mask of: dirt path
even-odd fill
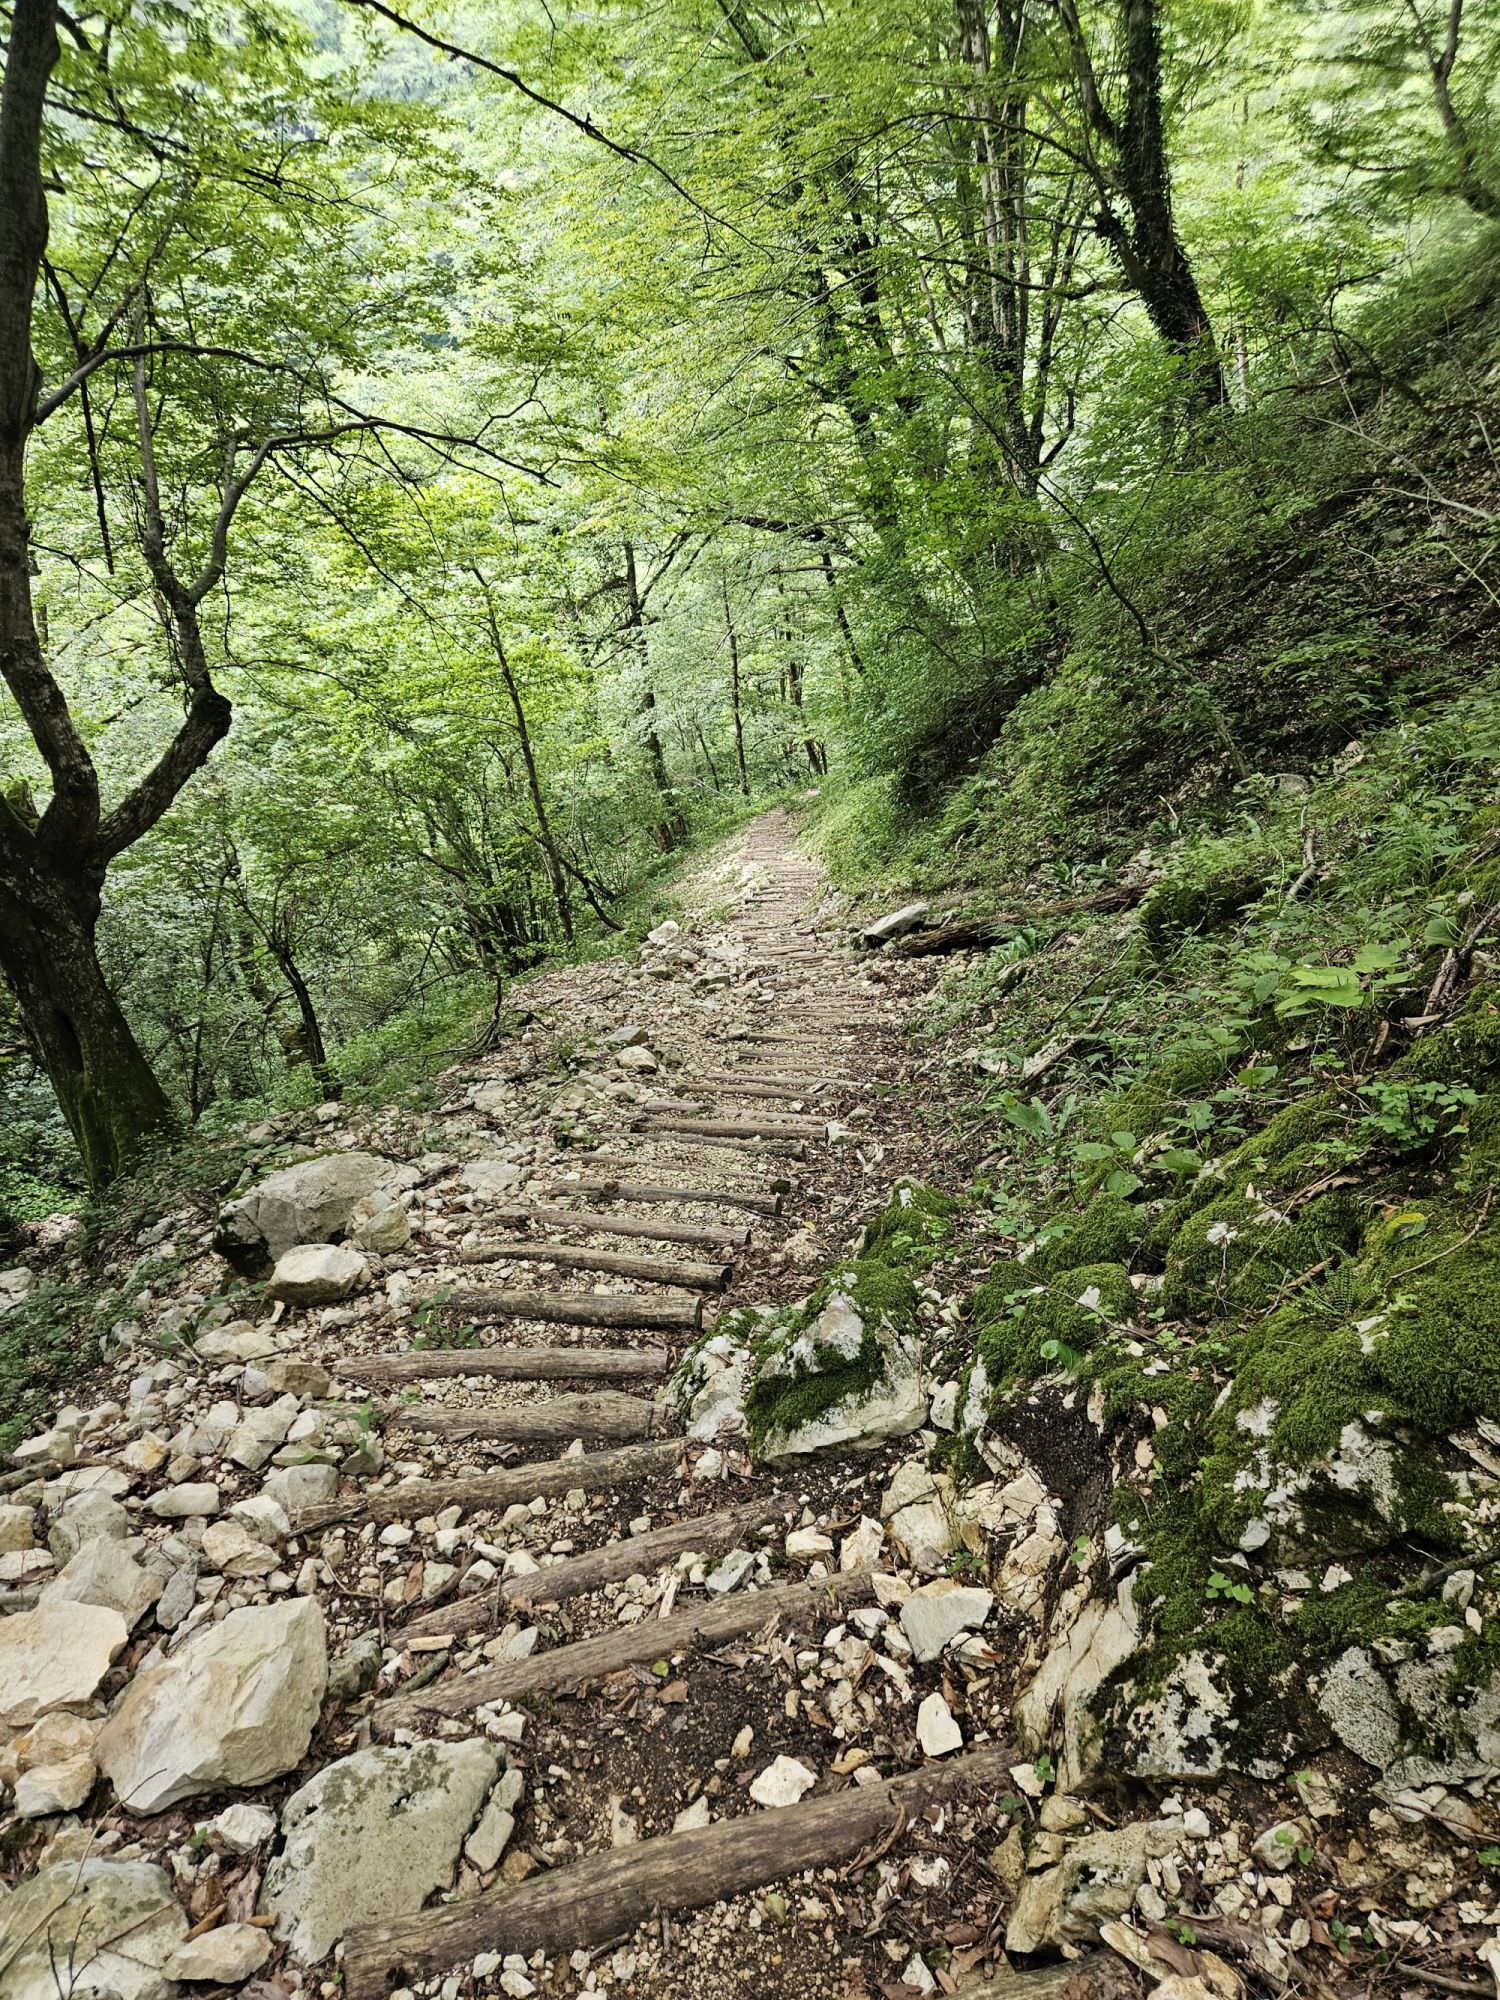
[[[415,1547],[413,1612],[387,1626],[402,1654],[370,1717],[377,1739],[488,1728],[520,1744],[528,1805],[499,1879],[474,1899],[354,1933],[343,1960],[351,2000],[442,1979],[498,1952],[511,1990],[670,1995],[874,1993],[927,1944],[975,1943],[994,1909],[968,1828],[969,1806],[1006,1788],[1006,1753],[925,1759],[914,1738],[923,1681],[967,1706],[950,1673],[913,1672],[891,1609],[908,1587],[878,1526],[882,1485],[900,1451],[757,1474],[738,1438],[687,1446],[664,1379],[718,1312],[801,1296],[916,1157],[901,1097],[905,996],[817,923],[818,876],[780,813],[754,824],[735,858],[694,885],[718,920],[649,946],[641,964],[558,972],[533,989],[554,1050],[590,1035],[614,1048],[619,1091],[543,1083],[567,1150],[514,1201],[478,1218],[440,1319],[482,1345],[341,1362],[380,1397],[387,1448],[400,1451],[399,1484],[367,1493],[376,1521],[426,1527],[461,1505],[467,1520],[496,1520],[500,1577],[477,1592],[461,1567],[435,1606]],[[795,1804],[766,1807],[788,1759]]]

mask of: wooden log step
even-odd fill
[[[763,1137],[742,1133],[733,1136],[704,1133],[683,1134],[656,1128],[642,1121],[629,1132],[610,1136],[612,1144],[642,1137],[655,1138],[682,1151],[701,1149],[733,1149],[749,1154],[804,1162],[808,1157],[806,1141],[798,1138],[780,1137]]]
[[[518,1885],[503,1885],[463,1901],[349,1931],[342,1966],[348,2000],[382,2000],[388,1993],[466,1966],[479,1952],[559,1954],[624,1936],[659,1911],[696,1909],[808,1870],[853,1860],[932,1807],[969,1797],[987,1802],[1006,1790],[1017,1750],[1007,1746],[979,1749],[867,1786],[851,1786],[782,1809],[750,1812],[698,1829],[655,1837],[541,1873]]]
[[[381,1355],[344,1357],[333,1364],[338,1377],[375,1386],[387,1383],[469,1377],[503,1380],[627,1379],[667,1374],[672,1366],[672,1356],[663,1348],[595,1348],[549,1346],[459,1349],[425,1349]]]
[[[642,1115],[637,1122],[638,1130],[725,1139],[754,1138],[793,1138],[827,1140],[827,1121],[793,1116],[734,1119],[651,1113]]]
[[[402,1643],[412,1637],[450,1634],[456,1637],[491,1627],[504,1605],[554,1605],[631,1575],[648,1574],[688,1552],[715,1557],[739,1545],[753,1530],[785,1514],[794,1504],[793,1494],[776,1492],[742,1502],[736,1506],[613,1542],[522,1576],[506,1579],[494,1588],[426,1612],[402,1624],[398,1637]]]
[[[732,1275],[732,1265],[650,1258],[626,1252],[523,1240],[480,1245],[460,1251],[461,1262],[471,1264],[506,1260],[544,1262],[564,1270],[590,1270],[626,1276],[645,1282],[709,1290],[722,1290]]]
[[[483,1321],[509,1319],[638,1330],[662,1329],[692,1332],[701,1326],[702,1300],[592,1292],[531,1292],[484,1288],[466,1288],[437,1295],[431,1302],[446,1316]]]
[[[778,1094],[795,1095],[815,1095],[821,1092],[844,1091],[860,1092],[874,1090],[882,1079],[869,1077],[858,1080],[838,1075],[828,1075],[815,1078],[753,1069],[712,1073],[709,1080],[739,1088],[741,1078],[759,1085],[775,1088]]]
[[[538,1402],[513,1406],[431,1407],[418,1404],[404,1406],[389,1418],[388,1426],[454,1440],[553,1440],[567,1443],[580,1436],[616,1440],[657,1437],[678,1428],[678,1413],[673,1405],[606,1390],[590,1394],[560,1395]]]
[[[406,1480],[387,1488],[368,1488],[345,1501],[335,1501],[297,1512],[292,1524],[294,1534],[306,1534],[337,1522],[366,1518],[380,1522],[425,1516],[455,1505],[468,1512],[491,1510],[580,1490],[588,1492],[629,1487],[677,1470],[683,1450],[680,1439],[490,1469],[476,1474]]]
[[[754,1193],[740,1190],[704,1189],[649,1183],[632,1183],[614,1179],[584,1179],[575,1181],[566,1180],[550,1184],[545,1191],[550,1195],[577,1193],[590,1198],[650,1205],[698,1204],[728,1207],[770,1216],[782,1213],[783,1197],[778,1193]]]
[[[680,1223],[656,1219],[612,1215],[589,1210],[537,1205],[533,1206],[504,1206],[488,1211],[486,1218],[515,1227],[569,1228],[583,1231],[709,1247],[725,1251],[748,1246],[751,1239],[750,1227],[708,1223]],[[471,1262],[469,1251],[462,1251],[461,1258]]]
[[[712,1599],[662,1619],[646,1619],[634,1625],[613,1628],[515,1663],[481,1667],[377,1704],[372,1717],[377,1730],[412,1727],[428,1716],[457,1716],[494,1701],[524,1702],[557,1690],[601,1679],[623,1668],[721,1644],[758,1632],[773,1620],[806,1630],[814,1620],[832,1623],[842,1609],[867,1602],[873,1593],[870,1570],[860,1569],[824,1579]]]

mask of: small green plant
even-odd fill
[[[1033,1767],[1036,1778],[1042,1785],[1048,1785],[1054,1782],[1056,1775],[1054,1763],[1049,1753],[1043,1750],[1034,1760]]]
[[[1192,1925],[1182,1918],[1169,1918],[1166,1924],[1166,1928],[1176,1941],[1189,1950],[1197,1945],[1198,1936]]]
[[[1087,1570],[1093,1558],[1094,1546],[1091,1538],[1084,1534],[1079,1534],[1075,1539],[1069,1552],[1068,1560],[1081,1570]]]
[[[1245,1582],[1232,1579],[1223,1572],[1215,1569],[1210,1575],[1204,1593],[1208,1601],[1229,1600],[1241,1605],[1248,1605],[1253,1602],[1254,1594],[1252,1587]]]

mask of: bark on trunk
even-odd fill
[[[730,661],[731,677],[730,681],[736,757],[740,790],[747,800],[750,795],[744,744],[737,635],[732,621],[728,591],[726,582],[723,593],[723,602]]]
[[[172,1109],[101,970],[94,941],[99,911],[98,888],[65,881],[36,861],[25,884],[2,879],[11,872],[0,857],[0,965],[15,994],[24,1023],[77,1144],[90,1188],[99,1189],[125,1169],[150,1138],[173,1128]]]

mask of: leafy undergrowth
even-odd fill
[[[1206,812],[1199,830],[1133,855],[1134,879],[1149,886],[1134,911],[1036,923],[949,974],[927,1011],[928,1059],[956,1070],[979,1160],[959,1228],[989,1266],[968,1307],[972,1343],[959,1406],[976,1431],[952,1456],[977,1468],[985,1433],[1004,1433],[1037,1395],[1089,1406],[1118,1475],[1094,1544],[1108,1525],[1134,1554],[1150,1649],[1121,1674],[1116,1728],[1194,1651],[1209,1654],[1232,1691],[1240,1768],[1292,1757],[1317,1719],[1287,1691],[1353,1644],[1416,1646],[1458,1616],[1426,1576],[1468,1565],[1487,1634],[1500,1608],[1497,1532],[1470,1459],[1451,1443],[1500,1413],[1500,992],[1491,957],[1500,943],[1500,730],[1490,692],[1409,717],[1297,784],[1252,778],[1238,786],[1233,823]],[[1453,1699],[1496,1667],[1488,1640],[1468,1630],[1445,1659]]]

